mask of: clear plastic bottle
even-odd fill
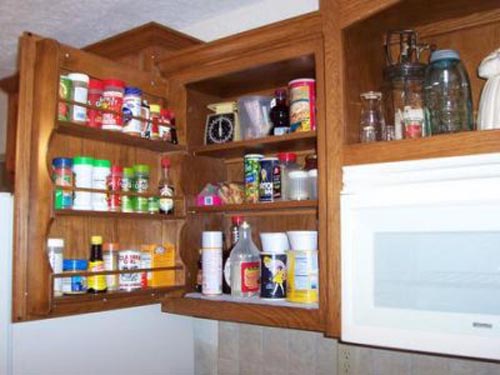
[[[260,290],[260,253],[252,239],[250,226],[247,222],[243,222],[240,227],[239,235],[239,239],[232,251],[230,255],[231,275],[231,295],[237,297],[251,297],[259,294]]]
[[[471,95],[469,78],[466,70],[461,61],[457,51],[446,49],[448,50],[437,50],[432,53],[429,65],[426,70],[424,86],[425,122],[427,134],[431,135],[473,130],[472,96]]]

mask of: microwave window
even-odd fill
[[[475,232],[382,232],[374,234],[373,252],[374,260],[374,305],[378,307],[459,313],[500,315],[500,232]]]

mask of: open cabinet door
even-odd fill
[[[129,293],[118,290],[98,295],[54,296],[53,283],[55,278],[61,278],[63,274],[53,274],[45,248],[49,237],[63,238],[65,243],[64,258],[87,259],[90,235],[102,235],[106,242],[122,242],[127,246],[147,244],[171,244],[178,248],[185,215],[183,197],[174,197],[177,214],[168,216],[158,214],[86,211],[54,208],[54,184],[51,177],[52,161],[55,157],[74,157],[80,155],[109,160],[113,165],[130,166],[137,164],[150,165],[150,185],[156,189],[159,178],[160,160],[167,153],[177,161],[185,152],[183,131],[178,131],[180,145],[136,137],[123,133],[91,128],[84,124],[58,120],[58,106],[62,103],[71,107],[73,102],[59,98],[59,76],[72,72],[80,72],[97,79],[116,78],[124,81],[129,86],[141,88],[145,99],[152,100],[163,107],[167,106],[168,85],[158,74],[139,71],[86,52],[59,44],[57,41],[25,34],[21,39],[20,68],[20,89],[17,142],[15,196],[14,275],[13,320],[18,321],[104,310],[155,303],[167,293],[180,294],[185,284],[185,270],[177,250],[173,263],[153,272],[168,272],[172,281],[168,286],[151,284]],[[110,110],[85,105],[98,111]],[[111,275],[118,275],[115,269]]]

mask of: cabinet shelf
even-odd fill
[[[277,136],[270,136],[258,139],[247,140],[232,142],[224,144],[215,144],[192,148],[193,153],[198,156],[206,156],[222,158],[231,158],[242,157],[248,153],[262,153],[267,154],[281,152],[292,151],[296,152],[310,150],[316,148],[316,131],[301,132]]]
[[[271,202],[253,203],[233,204],[218,206],[194,206],[189,208],[188,212],[192,214],[223,213],[252,212],[271,212],[275,211],[278,212],[303,209],[317,209],[318,205],[318,200],[305,200],[303,201],[283,201]]]
[[[185,146],[172,144],[161,140],[155,141],[122,133],[95,128],[88,127],[77,123],[65,121],[57,121],[57,125],[56,130],[58,133],[82,138],[117,144],[136,147],[158,152],[162,152],[185,151]]]
[[[474,131],[442,135],[438,135],[426,138],[414,139],[407,139],[398,141],[384,142],[380,142],[365,144],[353,144],[344,146],[343,157],[343,161],[344,165],[351,165],[400,161],[444,157],[459,156],[484,153],[500,152],[500,130],[488,130],[486,131]]]
[[[157,214],[143,213],[129,213],[121,212],[99,211],[75,210],[71,209],[58,209],[54,211],[56,217],[70,216],[89,217],[102,217],[107,218],[130,219],[139,219],[162,220],[182,220],[186,218],[184,216],[174,215]]]
[[[204,296],[199,293],[188,293],[184,297],[176,298],[165,298],[162,302],[162,311],[177,314],[188,315],[196,317],[227,321],[255,324],[278,327],[299,329],[317,331],[324,329],[320,323],[318,305],[297,304],[284,301],[273,301],[263,300],[259,298],[236,298],[226,295],[211,297]]]

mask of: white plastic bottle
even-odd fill
[[[48,238],[47,243],[47,252],[49,260],[53,273],[59,273],[63,272],[63,260],[64,240],[60,238]],[[62,296],[63,294],[63,278],[55,278],[53,284],[53,292],[55,297]]]

